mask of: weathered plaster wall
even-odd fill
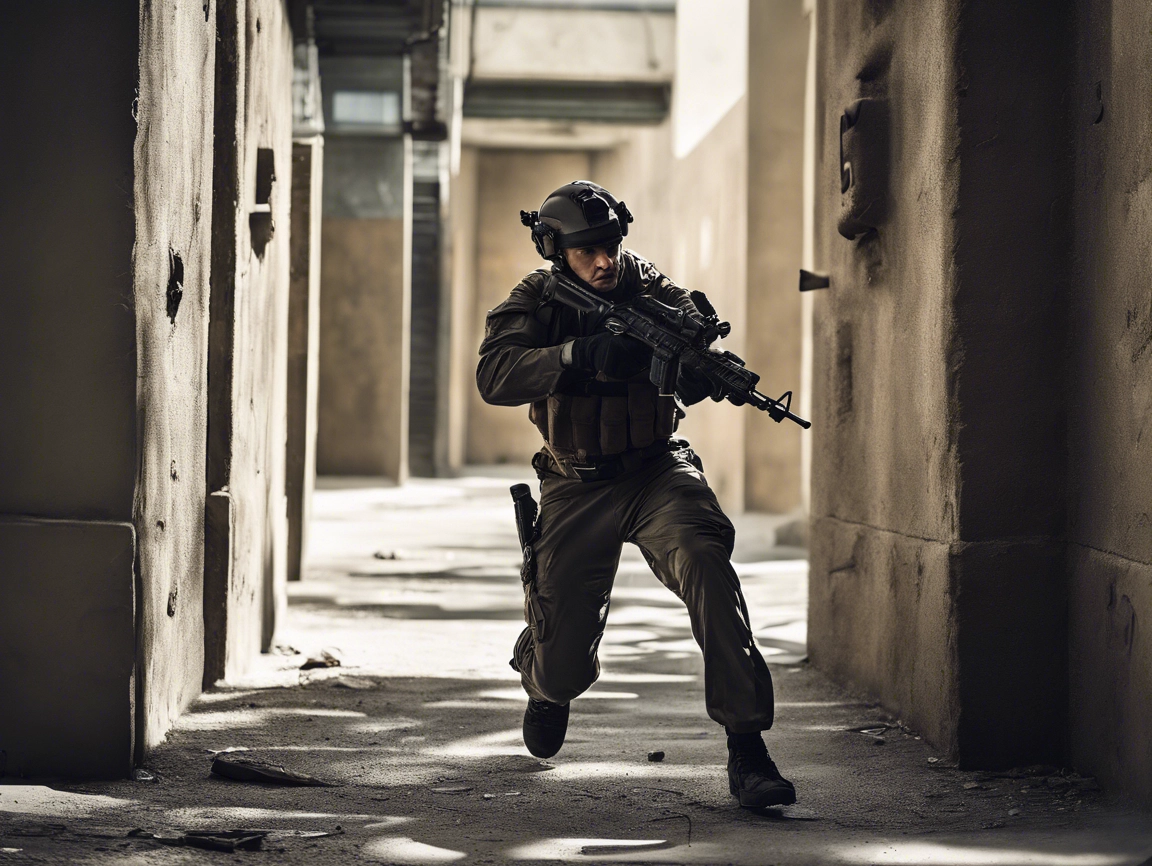
[[[406,325],[404,312],[403,219],[346,219],[326,217],[322,223],[320,368],[317,455],[318,474],[402,477],[406,432],[406,378],[403,374]]]
[[[47,520],[2,517],[0,527],[0,707],[0,776],[124,777],[130,772],[133,756],[133,712],[135,653],[133,566],[135,532],[130,522]]]
[[[1152,245],[1152,123],[1145,84],[1152,73],[1152,9],[1129,0],[1083,0],[1077,3],[1078,47],[1072,86],[1072,133],[1077,157],[1075,175],[1075,249],[1070,311],[1068,562],[1069,587],[1071,752],[1077,766],[1100,777],[1107,785],[1152,803],[1152,654],[1147,623],[1152,622],[1152,532],[1148,531],[1152,490],[1152,441],[1143,439],[1152,418]]]
[[[130,112],[138,75],[138,3],[120,0],[101,9],[71,3],[67,16],[36,3],[6,7],[0,32],[6,85],[2,96],[5,116],[20,119],[20,133],[3,136],[4,163],[13,167],[0,200],[0,337],[0,512],[50,517],[130,521],[134,488],[136,428],[135,339],[130,265],[134,235],[132,203],[133,143],[137,129]]]
[[[0,64],[7,84],[0,93],[4,117],[19,118],[19,133],[0,138],[3,163],[11,168],[0,203],[0,553],[0,757],[0,775],[124,776],[130,771],[134,745],[135,601],[133,502],[136,468],[136,345],[131,267],[134,236],[132,103],[138,79],[139,14],[136,1],[100,5],[69,4],[67,15],[42,4],[12,4],[0,14]]]
[[[865,3],[818,5],[815,258],[817,266],[831,273],[834,287],[814,298],[813,442],[809,649],[814,664],[871,693],[918,727],[934,744],[954,745],[957,685],[953,608],[950,593],[950,545],[957,535],[957,474],[947,354],[952,332],[953,229],[949,218],[956,201],[954,70],[955,15],[945,0],[924,4],[903,4],[883,23],[872,18]],[[862,244],[841,239],[835,228],[840,208],[839,115],[862,92],[857,76],[873,48],[894,47],[887,77],[892,100],[892,171],[888,179],[891,217],[880,236]]]
[[[291,221],[291,283],[289,317],[286,489],[288,501],[288,533],[287,580],[300,580],[306,556],[311,500],[315,477],[319,356],[321,205],[323,158],[323,136],[312,136],[296,140],[293,145]]]
[[[451,180],[448,231],[449,302],[448,421],[448,465],[451,470],[459,470],[466,463],[466,449],[470,434],[469,409],[475,389],[475,371],[478,343],[473,342],[478,336],[475,325],[476,311],[476,268],[478,221],[479,152],[474,147],[462,147],[457,174]]]
[[[1065,228],[1060,135],[1064,23],[1058,10],[1041,3],[820,4],[816,262],[831,272],[834,288],[816,298],[810,649],[814,663],[871,692],[970,767],[1057,760],[1061,754],[1064,706],[1064,609],[1059,540],[1063,493],[1060,381]],[[887,97],[891,115],[886,217],[876,233],[849,242],[835,233],[841,204],[839,114],[851,101],[865,95]]]
[[[285,600],[286,544],[285,462],[287,357],[287,318],[290,272],[289,228],[292,134],[292,39],[282,0],[220,0],[217,14],[221,62],[217,64],[215,210],[213,222],[212,302],[209,365],[210,411],[206,570],[205,575],[206,681],[244,673],[255,654],[268,647]]]
[[[526,463],[542,444],[538,431],[527,419],[527,407],[511,408],[484,404],[475,386],[476,353],[482,338],[486,312],[506,299],[514,286],[529,272],[546,265],[535,251],[528,230],[520,223],[519,210],[537,210],[547,195],[556,188],[577,179],[592,179],[588,153],[580,151],[559,152],[480,150],[477,159],[478,184],[476,218],[475,294],[467,332],[472,355],[469,375],[468,432],[465,460],[474,464]]]
[[[383,476],[402,481],[407,473],[410,302],[409,298],[411,185],[410,150],[404,138],[328,135],[325,145],[321,269],[321,290],[317,457],[318,474]]]
[[[762,376],[764,392],[775,398],[790,389],[794,391],[793,411],[803,415],[808,409],[799,405],[802,345],[801,297],[797,287],[803,241],[803,176],[805,76],[809,27],[802,0],[762,0],[749,4],[747,329],[745,361]],[[801,505],[801,436],[811,436],[790,422],[777,424],[765,413],[745,410],[745,508],[784,514]]]
[[[682,286],[706,292],[722,317],[732,323],[732,335],[721,344],[744,358],[747,346],[748,152],[747,98],[743,96],[685,157],[677,159],[673,154],[673,123],[633,130],[625,147],[596,154],[593,177],[626,201],[636,220],[625,242]],[[680,429],[702,457],[708,479],[726,510],[738,512],[744,509],[744,465],[745,421],[743,415],[749,409],[707,401],[691,408]],[[772,373],[763,373],[765,388],[776,388]]]
[[[203,578],[206,423],[207,338],[211,228],[215,20],[197,5],[165,6],[144,4],[140,8],[140,68],[135,161],[136,241],[132,263],[137,337],[137,408],[139,463],[134,511],[138,550],[138,745],[145,749],[161,741],[171,724],[200,691],[203,665]]]

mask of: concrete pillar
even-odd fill
[[[289,299],[286,476],[288,517],[287,580],[300,580],[306,556],[311,497],[315,478],[315,457],[319,341],[320,248],[323,140],[320,135],[295,140],[293,144],[291,227],[291,278]]]
[[[13,71],[3,95],[5,116],[19,118],[20,133],[4,138],[4,163],[21,167],[9,180],[0,207],[0,257],[8,290],[0,294],[0,513],[0,768],[1,775],[123,776],[197,694],[200,685],[205,416],[204,392],[211,180],[212,68],[216,32],[198,5],[163,13],[132,1],[57,10],[27,4],[4,11],[0,51]]]
[[[289,241],[292,157],[292,37],[283,5],[275,0],[219,0],[216,19],[220,45],[216,66],[216,158],[214,181],[212,290],[209,362],[209,454],[207,480],[209,527],[206,544],[205,599],[205,682],[245,672],[255,653],[269,648],[285,599],[287,529],[285,487],[285,453],[287,405],[287,344],[290,267]]]
[[[449,358],[447,444],[447,464],[450,471],[457,471],[464,466],[470,429],[469,408],[475,387],[475,371],[478,345],[471,342],[475,339],[476,291],[478,208],[479,154],[475,148],[463,147],[460,152],[459,171],[451,182],[449,230],[450,293],[449,298]]]
[[[1066,614],[1061,544],[1064,492],[1061,362],[1067,243],[1061,105],[1067,47],[1062,5],[932,2],[820,4],[815,263],[832,273],[832,288],[815,298],[815,333],[810,650],[814,664],[873,694],[968,768],[1060,761],[1066,710]],[[842,139],[840,114],[862,97],[877,101],[858,115],[860,125]],[[842,164],[853,165],[843,194]]]
[[[1147,626],[1152,620],[1152,534],[1149,530],[1152,477],[1149,472],[1152,438],[1145,438],[1152,409],[1152,245],[1152,187],[1147,180],[1152,170],[1152,126],[1144,84],[1152,71],[1152,47],[1146,37],[1152,11],[1143,3],[1077,0],[1075,65],[1070,92],[1075,213],[1068,343],[1068,545],[1071,756],[1077,767],[1100,778],[1104,786],[1152,804],[1152,741],[1147,720],[1152,716],[1152,637]]]

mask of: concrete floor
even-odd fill
[[[521,595],[508,485],[521,479],[516,470],[449,481],[416,481],[400,489],[353,483],[322,484],[316,495],[309,580],[291,587],[290,613],[279,653],[263,657],[252,675],[204,694],[146,763],[156,781],[0,786],[0,862],[159,864],[262,861],[279,863],[604,862],[775,864],[943,864],[1101,866],[1152,863],[1152,817],[1109,800],[1089,780],[1040,768],[997,774],[959,772],[879,708],[839,689],[805,664],[806,565],[796,551],[771,546],[778,519],[753,516],[739,520],[737,558],[758,637],[777,682],[777,725],[767,738],[772,755],[799,789],[797,806],[758,814],[737,808],[726,790],[724,735],[704,714],[699,656],[678,600],[657,583],[632,547],[626,552],[601,653],[605,673],[591,692],[574,703],[568,743],[556,758],[542,763],[530,757],[519,740],[524,698],[507,660],[520,624]],[[208,774],[211,753],[232,748],[337,783],[333,788],[283,788],[221,780]],[[273,829],[261,852],[231,854],[167,846],[126,835],[134,828],[158,831],[239,827]],[[301,672],[301,663],[327,646],[339,651],[341,667]],[[653,749],[666,752],[662,763],[646,759]]]

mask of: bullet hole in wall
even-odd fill
[[[202,7],[205,19],[205,23],[209,21],[209,17],[210,5],[209,3],[204,3]]]
[[[178,585],[173,585],[168,596],[167,607],[167,614],[170,618],[175,616],[178,596]]]
[[[258,148],[256,162],[256,184],[255,201],[257,205],[266,205],[270,204],[272,188],[276,178],[274,165],[275,157],[274,151],[270,148]]]
[[[170,476],[172,481],[177,481],[179,477],[177,472],[176,461],[173,459],[170,466]]]
[[[183,293],[184,267],[180,255],[174,251],[170,250],[169,259],[170,271],[166,294],[166,305],[168,318],[174,326]]]
[[[266,248],[274,233],[274,224],[271,211],[271,199],[273,187],[276,179],[274,161],[274,152],[270,147],[257,149],[255,204],[249,218],[252,247],[258,258],[263,258]]]
[[[256,31],[258,34],[260,33],[262,28],[261,21],[260,19],[257,19],[256,24]]]
[[[162,532],[165,528],[165,522],[162,520],[157,520],[156,523],[157,528]]]

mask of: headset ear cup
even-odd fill
[[[618,201],[613,208],[618,218],[622,236],[627,237],[629,230],[628,225],[634,221],[633,216],[623,201]]]

